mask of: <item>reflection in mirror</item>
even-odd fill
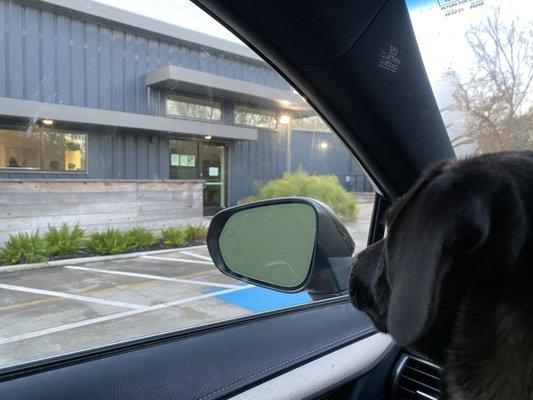
[[[294,203],[292,204],[277,204],[246,209],[235,213],[229,218],[222,231],[219,242],[221,254],[226,265],[231,271],[252,279],[271,284],[288,288],[298,286],[304,282],[310,269],[315,245],[316,231],[316,215],[314,209],[306,204]]]

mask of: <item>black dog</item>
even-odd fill
[[[504,400],[533,399],[533,151],[494,153],[464,160],[444,162],[428,170],[403,197],[398,200],[387,213],[387,236],[359,254],[352,269],[350,281],[350,295],[354,305],[369,315],[379,330],[390,333],[398,343],[405,345],[443,365],[447,398],[461,400]]]

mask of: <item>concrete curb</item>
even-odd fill
[[[76,258],[57,260],[39,263],[23,264],[0,266],[0,273],[5,272],[10,272],[35,269],[54,266],[63,266],[94,262],[116,260],[134,258],[147,255],[164,254],[184,250],[189,250],[206,247],[206,245],[196,245],[198,246],[181,247],[169,249],[156,250],[141,252],[137,252],[103,256],[97,256]]]

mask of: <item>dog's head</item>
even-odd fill
[[[386,237],[358,254],[352,269],[350,283],[350,297],[355,306],[369,315],[379,330],[390,333],[399,344],[409,345],[424,342],[427,350],[427,337],[423,337],[429,332],[442,343],[451,328],[458,303],[463,295],[481,281],[505,279],[516,267],[527,233],[523,203],[517,186],[506,171],[502,171],[491,162],[474,160],[442,163],[427,171],[415,184],[408,193],[397,201],[388,211]]]

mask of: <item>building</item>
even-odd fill
[[[335,174],[349,190],[366,191],[372,190],[361,170],[331,133],[297,130],[283,122],[313,115],[312,110],[269,65],[244,46],[86,0],[73,1],[57,0],[0,0],[0,20],[5,23],[0,36],[0,243],[11,233],[45,227],[50,224],[78,222],[89,231],[109,226],[124,227],[140,225],[155,229],[174,223],[188,223],[233,204],[256,191],[254,181],[266,182],[300,166],[312,173]],[[309,153],[327,149],[329,156],[309,158]]]

